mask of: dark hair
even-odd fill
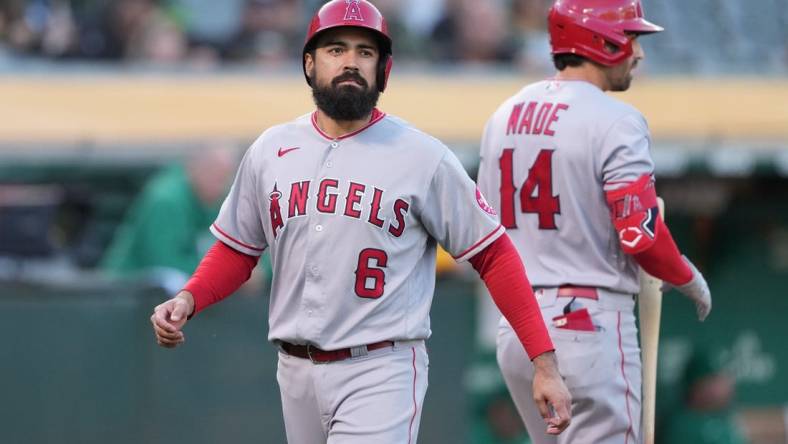
[[[557,70],[562,71],[568,67],[577,67],[588,61],[586,58],[575,54],[567,53],[562,54],[557,54],[553,55],[553,63]]]

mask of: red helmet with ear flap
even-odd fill
[[[663,28],[648,21],[644,17],[641,0],[556,0],[549,13],[548,25],[552,50],[552,54],[576,54],[606,66],[614,66],[624,61],[633,54],[632,42],[626,33],[645,34],[661,32]],[[618,49],[612,53],[606,43]]]
[[[311,85],[310,79],[307,75],[303,57],[308,52],[313,49],[320,34],[327,30],[339,27],[357,27],[371,30],[376,36],[379,43],[379,49],[380,55],[377,78],[377,86],[379,91],[384,92],[393,62],[392,53],[392,41],[388,33],[388,27],[385,19],[378,9],[366,0],[332,0],[322,6],[313,18],[308,29],[302,55],[302,66],[307,83]]]

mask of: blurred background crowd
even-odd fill
[[[74,61],[131,62],[145,64],[209,69],[223,64],[275,66],[290,63],[299,57],[305,27],[321,0],[4,0],[0,6],[0,56],[16,60],[38,58]],[[550,69],[549,61],[542,56],[548,45],[545,16],[551,2],[546,0],[382,0],[376,4],[389,19],[393,33],[397,36],[395,49],[398,60],[419,63],[445,62],[474,64],[505,63],[530,72],[544,72]],[[744,73],[785,73],[788,69],[788,6],[784,0],[760,0],[756,2],[713,0],[660,0],[647,5],[648,17],[671,31],[665,38],[646,43],[650,58],[655,60],[650,69],[657,72]]]
[[[149,329],[150,308],[177,291],[213,240],[208,231],[244,150],[268,126],[289,120],[314,109],[299,64],[306,26],[323,0],[0,0],[0,380],[15,382],[3,390],[0,418],[12,418],[0,428],[0,442],[120,442],[284,442],[276,384],[276,350],[265,342],[270,265],[264,257],[253,280],[233,298],[206,311],[188,327],[189,345],[173,351],[158,350]],[[788,269],[788,19],[788,0],[643,0],[646,16],[667,31],[641,40],[648,58],[636,73],[632,91],[616,96],[640,108],[652,128],[658,190],[668,203],[667,220],[679,245],[704,270],[715,298],[713,315],[700,327],[687,300],[669,292],[664,298],[656,438],[663,444],[788,444],[788,350],[785,346]],[[545,21],[552,0],[372,0],[388,19],[394,41],[395,69],[380,108],[406,119],[447,143],[474,177],[482,125],[498,104],[526,83],[553,72]],[[473,271],[441,255],[432,318],[430,388],[422,420],[421,441],[429,443],[524,444],[528,441],[494,360],[498,314]]]

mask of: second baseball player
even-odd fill
[[[556,77],[528,85],[500,106],[488,123],[482,140],[479,182],[519,250],[535,288],[539,304],[556,347],[560,367],[573,398],[573,424],[559,437],[544,434],[541,417],[531,402],[534,365],[519,356],[517,340],[507,320],[502,320],[498,340],[498,361],[511,394],[535,444],[565,443],[580,444],[634,444],[640,441],[640,357],[634,313],[634,294],[638,292],[638,267],[675,286],[695,303],[699,319],[704,320],[711,307],[711,295],[702,274],[682,256],[658,213],[650,137],[646,121],[636,109],[604,93],[629,89],[633,69],[645,56],[637,38],[662,31],[661,27],[645,20],[640,0],[557,0],[551,10],[548,20],[554,63],[558,71]]]

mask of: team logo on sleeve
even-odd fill
[[[476,198],[479,205],[484,211],[492,216],[498,216],[494,209],[490,206],[486,200],[478,187],[476,189]]]
[[[347,21],[353,20],[360,21],[364,21],[359,3],[359,0],[346,0],[347,6],[345,15],[344,20]]]

